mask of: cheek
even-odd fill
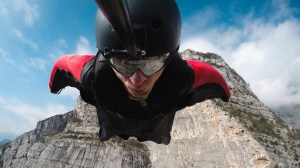
[[[154,85],[161,75],[163,71],[163,68],[162,70],[158,72],[152,76],[151,77],[150,79],[149,77],[149,83],[151,83],[152,87]]]
[[[122,81],[125,79],[125,76],[120,73],[113,68],[112,68],[116,76]]]
[[[126,77],[115,70],[113,69],[115,73],[115,74],[120,81],[125,85],[128,85],[126,84],[128,81],[127,82],[128,78],[126,78]]]

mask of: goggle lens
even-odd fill
[[[165,54],[165,55],[156,56],[143,58],[141,59],[135,60],[129,57],[119,56],[115,56],[109,59],[110,64],[112,65],[114,69],[126,76],[128,76],[128,77],[133,75],[137,69],[139,69],[145,74],[143,75],[149,76],[157,72],[161,69],[163,68],[169,57],[169,54]]]

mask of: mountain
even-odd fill
[[[6,139],[4,139],[0,141],[0,146],[1,146],[5,144],[10,142],[12,140]]]
[[[299,130],[300,128],[300,104],[289,104],[291,105],[287,105],[283,106],[273,109],[275,113],[279,116],[287,123],[292,127],[295,129]]]
[[[225,103],[219,100],[209,100],[181,110],[176,115],[172,131],[172,139],[170,145],[159,145],[152,142],[139,142],[134,138],[125,140],[115,137],[105,142],[99,142],[97,134],[99,130],[96,112],[94,107],[86,103],[79,97],[74,110],[63,115],[57,115],[38,122],[36,129],[20,136],[15,140],[1,147],[0,152],[0,167],[29,167],[33,168],[44,167],[82,167],[141,168],[160,168],[203,167],[207,168],[216,167],[260,167],[264,168],[283,167],[299,167],[300,142],[296,132],[288,127],[286,123],[257,98],[243,78],[234,70],[229,67],[220,56],[210,53],[205,54],[191,50],[187,50],[181,53],[183,58],[199,60],[209,63],[217,69],[224,77],[228,83],[232,96],[229,102]]]
[[[14,139],[18,136],[17,135],[11,132],[0,132],[0,141],[1,141],[5,139],[13,140]]]

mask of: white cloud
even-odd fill
[[[293,12],[295,12],[294,9],[289,8],[288,3],[291,1],[289,0],[273,0],[272,3],[272,5],[275,11],[276,11],[272,17],[272,19],[281,19],[292,16]]]
[[[14,28],[11,30],[14,36],[18,39],[25,44],[29,46],[33,49],[36,50],[38,49],[38,45],[24,36],[24,34],[19,30],[15,28]]]
[[[25,0],[13,0],[13,6],[15,11],[18,12],[19,16],[23,16],[23,18],[25,22],[25,24],[29,25],[29,26],[33,25],[35,21],[39,19],[39,6],[37,4],[29,3]]]
[[[9,64],[15,65],[15,62],[14,61],[5,50],[0,47],[0,58],[1,58],[6,62],[11,63]]]
[[[63,55],[67,54],[66,53],[66,51],[65,51],[68,46],[68,44],[65,39],[63,39],[61,38],[57,40],[53,46],[52,50],[51,48],[51,53],[48,54],[49,60],[50,58],[51,63],[54,63],[57,59]]]
[[[77,99],[80,93],[79,93],[78,89],[77,89],[73,87],[65,87],[67,88],[63,89],[61,93],[59,94],[66,97],[69,97],[75,100]]]
[[[181,44],[181,48],[180,50],[182,51],[189,48],[189,49],[193,49],[197,51],[206,52],[212,52],[219,53],[219,48],[218,48],[208,39],[204,36],[203,37],[199,36],[198,37],[189,39],[185,41]]]
[[[27,67],[38,68],[36,69],[46,70],[46,66],[49,64],[47,60],[43,58],[30,58],[28,59],[24,61],[26,61],[25,66]]]
[[[17,117],[5,116],[2,113],[0,120],[0,134],[3,134],[1,135],[0,136],[0,141],[2,137],[4,139],[9,137],[11,138],[15,137],[25,132],[27,132],[34,129],[35,125],[31,125],[33,124],[26,122],[28,121],[18,121]],[[4,131],[10,134],[8,136],[3,135]]]
[[[68,46],[66,41],[63,39],[59,39],[57,42],[58,46],[61,47],[67,47]]]
[[[6,52],[1,48],[0,49],[0,59],[1,59],[13,66],[14,68],[19,70],[23,72],[30,72],[31,69],[36,69],[43,70],[43,71],[47,70],[47,66],[50,64],[48,58],[36,58],[32,57],[26,58],[14,58],[11,56],[9,55],[12,55]],[[16,64],[16,59],[18,59],[18,64]]]
[[[2,109],[8,113],[13,113],[10,115],[16,115],[22,119],[20,121],[10,121],[13,123],[7,123],[3,117],[0,118],[0,123],[1,128],[5,128],[6,133],[7,132],[16,132],[16,130],[27,131],[34,129],[35,126],[38,121],[43,120],[51,116],[58,114],[63,114],[67,112],[70,108],[63,105],[57,104],[49,104],[48,103],[46,107],[40,107],[30,104],[28,104],[17,99],[7,98],[1,97],[0,95],[0,109]],[[15,122],[19,122],[23,122],[21,124]],[[3,125],[4,123],[9,125]],[[26,124],[27,125],[22,125],[22,124]]]
[[[264,55],[263,51],[260,50],[257,45],[256,41],[252,41],[254,42],[250,42],[242,43],[233,54],[232,56],[235,61],[236,59],[235,64],[239,65],[245,63],[243,64],[247,64],[250,62],[262,62],[264,59]]]
[[[300,50],[300,21],[288,20],[272,27],[267,26],[269,31],[261,33],[261,37],[256,39],[254,42],[246,43],[242,43],[237,50],[232,53],[233,58],[232,65],[251,85],[255,93],[267,104],[274,107],[275,106],[292,103],[300,103],[300,92],[293,96],[289,92],[290,83],[296,80],[299,82],[299,75],[300,65],[298,61]],[[253,29],[251,35],[256,34],[260,33]]]
[[[31,2],[24,0],[5,0],[7,1],[2,1],[0,4],[0,16],[4,21],[9,22],[16,22],[14,23],[24,22],[24,24],[28,26],[32,26],[39,18],[39,6],[33,2]]]
[[[182,30],[184,35],[196,32],[198,31],[196,30],[200,28],[198,27],[206,27],[211,24],[214,20],[218,18],[219,14],[219,12],[215,7],[211,6],[208,6],[203,9],[204,10],[199,10],[194,13],[194,15],[193,15],[184,22],[183,21],[183,25],[185,29]],[[198,24],[193,24],[196,23]]]
[[[0,5],[0,18],[1,16],[2,20],[4,20],[8,19],[9,15],[9,11],[11,10],[8,9],[8,5],[6,5],[10,2],[8,1],[3,1],[5,2],[1,2]]]
[[[259,18],[255,18],[252,12],[243,17],[237,26],[233,25],[215,27],[208,29],[196,29],[198,23],[194,20],[190,20],[189,25],[194,23],[195,30],[189,30],[192,34],[185,34],[181,47],[181,50],[189,48],[202,52],[213,52],[223,56],[230,66],[234,68],[250,85],[255,94],[265,103],[270,107],[274,107],[285,104],[296,103],[300,104],[300,67],[300,46],[300,20],[293,17],[291,9],[288,8],[286,1],[276,0],[272,3],[275,13],[269,13]],[[187,29],[190,29],[190,25]]]
[[[31,56],[30,57],[26,56],[26,53],[22,53],[19,55],[12,56],[12,52],[7,51],[0,47],[0,59],[4,60],[5,62],[10,64],[14,66],[14,68],[19,70],[23,72],[30,72],[30,70],[34,69],[43,70],[43,71],[47,70],[48,66],[52,64],[57,58],[66,53],[63,51],[68,45],[64,39],[59,39],[55,44],[53,48],[54,49],[50,49],[51,53],[37,57]],[[21,31],[17,29],[14,28],[10,30],[12,31],[14,36],[21,42],[31,47],[32,49],[37,50],[38,46],[33,42],[27,39]],[[15,63],[18,62],[18,64]]]
[[[87,38],[83,36],[80,36],[78,42],[77,40],[76,49],[75,53],[78,54],[89,54],[94,53]]]

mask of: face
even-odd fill
[[[140,69],[138,69],[136,70],[133,75],[128,77],[120,73],[113,68],[114,71],[117,77],[121,80],[125,87],[128,92],[133,96],[137,98],[146,98],[150,93],[155,83],[161,75],[164,69],[164,68],[161,69],[157,72],[151,75],[147,76],[146,77]]]

